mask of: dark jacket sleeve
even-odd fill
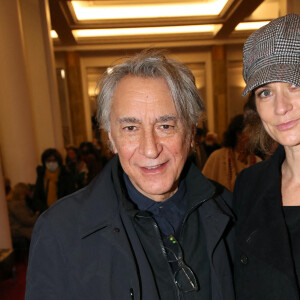
[[[66,263],[65,262],[64,252],[59,242],[53,233],[54,232],[49,225],[49,221],[46,226],[43,214],[38,220],[34,229],[31,245],[29,261],[29,266],[27,272],[27,276],[25,300],[68,300],[69,298],[66,288],[67,285],[63,276]]]

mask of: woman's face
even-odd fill
[[[300,144],[300,88],[289,83],[279,82],[273,82],[260,87],[255,90],[255,98],[257,110],[266,131],[275,141],[284,146],[295,146]]]

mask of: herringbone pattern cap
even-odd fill
[[[242,95],[244,97],[251,91],[260,86],[270,82],[285,82],[300,86],[300,15],[292,14],[288,14],[288,15],[275,19],[252,34],[245,42],[243,52],[243,74],[246,85]]]

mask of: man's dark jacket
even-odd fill
[[[241,172],[236,181],[233,205],[237,220],[235,231],[236,231],[236,249],[234,273],[237,300],[299,300],[299,295],[297,285],[297,279],[294,268],[288,234],[282,210],[281,191],[281,166],[285,156],[284,149],[280,146],[270,159],[260,162]]]
[[[116,170],[120,169],[118,155],[108,163],[103,171],[90,185],[79,191],[60,200],[50,207],[44,214],[40,216],[36,224],[31,245],[28,271],[25,300],[83,300],[111,300],[127,300],[131,299],[154,300],[159,299],[151,269],[132,222],[121,204],[120,179]],[[227,201],[231,202],[231,194],[222,187],[220,193],[211,182],[206,179],[193,164],[186,175],[186,187],[190,198],[196,200],[199,204],[193,213],[200,214],[203,223],[211,269],[212,300],[233,300],[234,296],[231,270],[232,248],[232,217]]]

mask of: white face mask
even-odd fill
[[[45,164],[47,169],[51,172],[55,172],[59,166],[58,163],[59,162],[48,162]]]

